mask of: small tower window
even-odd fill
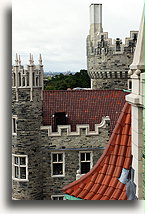
[[[19,86],[21,86],[21,73],[19,73],[18,76],[19,82]]]
[[[54,115],[54,126],[53,131],[57,131],[57,126],[60,125],[66,125],[67,123],[67,116],[65,112],[56,112]]]
[[[35,75],[33,71],[33,78],[32,76],[33,80],[33,86],[35,86]]]
[[[12,119],[12,134],[15,135],[16,135],[17,131],[17,120],[16,116],[13,116]]]
[[[29,86],[29,72],[27,72],[27,86]]]
[[[13,75],[13,86],[16,86],[16,76],[14,72]]]
[[[23,77],[22,80],[22,85],[25,86],[25,77]]]
[[[39,79],[40,78],[36,77],[36,86],[39,86]]]

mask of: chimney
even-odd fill
[[[92,37],[95,33],[99,33],[103,32],[102,23],[102,4],[91,4],[90,7],[90,35],[92,35]]]

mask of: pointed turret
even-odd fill
[[[18,58],[18,54],[16,53],[15,65],[18,66],[18,61],[19,63]]]
[[[19,65],[21,65],[21,59],[19,54]]]
[[[132,70],[137,69],[144,69],[144,57],[143,53],[144,45],[144,15],[142,15],[141,23],[139,33],[136,47],[134,55],[133,63],[130,65],[130,69]]]
[[[29,64],[32,65],[32,56],[30,52]]]
[[[38,61],[41,66],[42,64],[42,57],[40,53],[39,58],[39,60]]]

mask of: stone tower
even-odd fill
[[[41,160],[42,162],[41,153],[39,150],[41,142],[40,137],[40,129],[42,118],[42,106],[43,74],[43,68],[41,54],[40,56],[38,65],[34,65],[33,57],[30,53],[30,59],[26,69],[21,65],[21,61],[20,57],[16,56],[15,64],[12,69],[12,179],[13,191],[12,196],[14,200],[30,200],[41,199],[42,193],[42,183]]]
[[[132,167],[134,172],[134,176],[131,176],[134,178],[134,182],[136,186],[136,194],[139,200],[144,200],[145,195],[144,190],[144,163],[145,155],[144,151],[145,141],[145,136],[144,132],[145,128],[145,77],[144,56],[144,13],[141,20],[141,22],[140,29],[136,48],[133,61],[131,65],[130,66],[129,75],[131,76],[132,84],[132,93],[126,96],[126,100],[132,105],[132,156],[133,154]]]
[[[130,31],[130,37],[125,39],[125,45],[120,38],[115,39],[113,42],[111,38],[108,38],[108,32],[103,32],[102,23],[102,4],[90,4],[90,30],[89,34],[87,38],[87,65],[88,73],[90,77],[91,81],[91,89],[128,89],[128,72],[129,66],[132,62],[135,48],[137,40],[138,31]]]

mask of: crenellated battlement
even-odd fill
[[[103,117],[101,123],[99,124],[95,124],[95,129],[94,131],[90,131],[90,125],[88,124],[82,124],[76,125],[76,132],[72,132],[71,130],[71,126],[69,125],[58,125],[57,128],[58,131],[57,132],[53,132],[52,130],[52,126],[41,126],[41,130],[47,130],[48,132],[48,136],[51,137],[58,137],[62,136],[63,131],[65,131],[67,134],[67,136],[80,136],[81,134],[81,130],[85,130],[85,135],[88,136],[95,136],[99,135],[99,129],[102,128],[106,128],[106,127],[108,124],[110,120],[111,119],[107,116],[105,117]]]
[[[128,70],[129,66],[132,62],[137,40],[138,35],[138,31],[130,31],[130,36],[125,39],[125,43],[123,43],[123,40],[119,38],[113,39],[108,37],[108,32],[103,32],[102,23],[102,4],[91,4],[90,9],[90,27],[89,34],[87,38],[87,66],[88,74],[91,80],[91,89],[128,89]]]
[[[103,57],[104,53],[106,55],[110,53],[113,54],[123,54],[124,52],[129,53],[134,53],[137,41],[138,31],[130,31],[130,37],[125,38],[125,43],[122,42],[122,39],[118,38],[114,39],[108,37],[108,32],[96,32],[92,37],[92,35],[88,35],[87,40],[87,56],[92,55],[90,56],[96,55],[100,55],[98,56]]]

